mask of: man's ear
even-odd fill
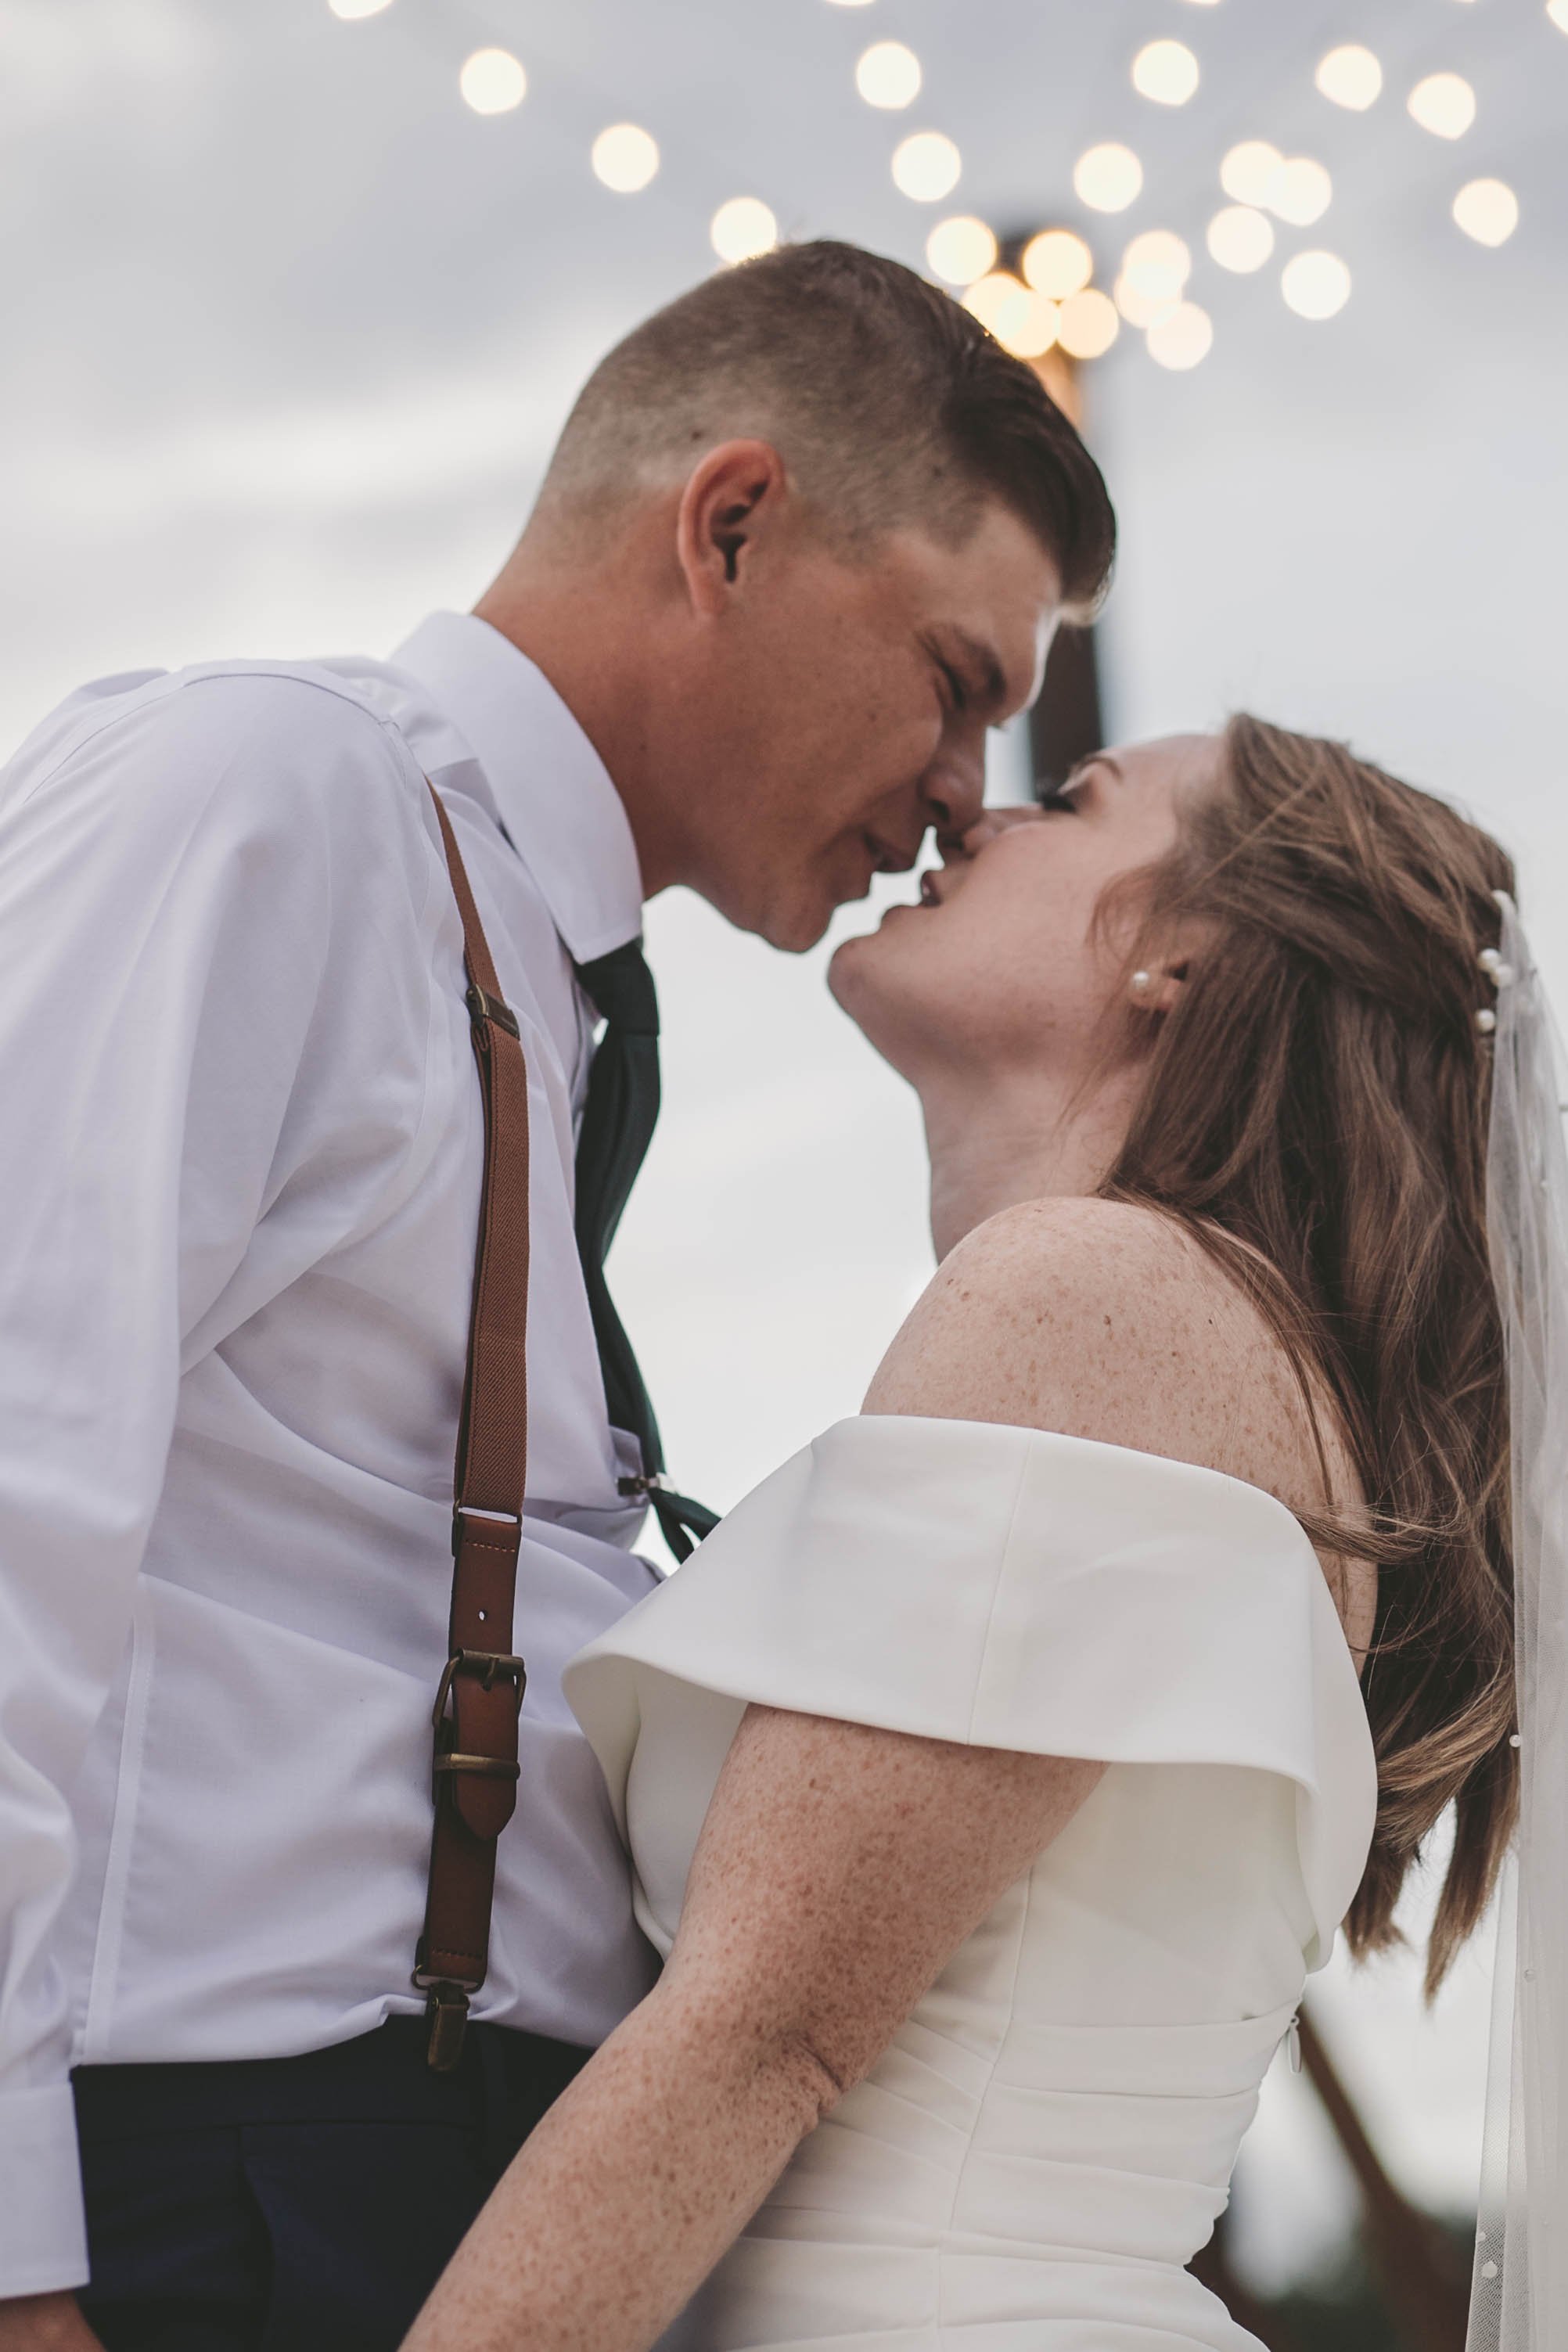
[[[783,459],[770,444],[758,440],[735,440],[709,450],[693,471],[681,496],[677,520],[677,555],[693,605],[707,615],[719,614],[744,578],[752,548],[773,522],[789,491]]]

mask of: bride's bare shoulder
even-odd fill
[[[975,1230],[948,1255],[891,1346],[866,1399],[867,1412],[983,1421],[1039,1428],[1194,1462],[1261,1486],[1297,1507],[1323,1507],[1322,1480],[1300,1388],[1281,1343],[1252,1302],[1182,1224],[1154,1211],[1093,1199],[1047,1200],[1006,1210]]]

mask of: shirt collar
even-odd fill
[[[626,811],[608,772],[576,718],[538,667],[506,637],[479,617],[441,612],[429,616],[396,651],[392,663],[420,683],[468,740],[490,788],[503,828],[540,888],[560,936],[575,962],[587,963],[641,934],[642,890],[637,851]]]

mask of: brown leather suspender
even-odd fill
[[[525,1337],[529,1265],[529,1139],[526,1066],[515,1016],[504,1002],[451,824],[431,788],[464,936],[468,1004],[484,1112],[484,1160],[465,1388],[457,1445],[452,1534],[454,1569],[447,1661],[435,1705],[435,1817],[426,1906],[413,1980],[427,1996],[429,2065],[446,2072],[458,2062],[470,1997],[486,1978],[498,1838],[514,1811],[519,1775],[518,1723],[526,1681],[524,1660],[511,1653],[513,1609],[525,1483],[527,1423]]]

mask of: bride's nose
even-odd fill
[[[1044,811],[1033,804],[993,806],[983,809],[979,817],[952,845],[960,855],[973,856],[990,842],[1016,824],[1043,822]],[[951,845],[943,843],[944,852]]]

